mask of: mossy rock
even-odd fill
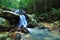
[[[27,14],[28,18],[29,16],[28,22],[28,26],[29,28],[33,27],[32,28],[36,27],[37,23],[37,19],[36,21],[35,16],[34,14],[30,15],[32,14]],[[32,27],[30,27],[30,26],[31,26]]]
[[[0,17],[2,17],[9,21],[11,25],[13,25],[17,26],[18,20],[19,20],[19,16],[17,16],[8,12],[1,12],[0,15]]]
[[[10,25],[9,21],[2,17],[0,17],[0,25],[6,27],[10,27]]]
[[[9,37],[9,33],[7,32],[0,32],[0,40],[4,40],[8,38]]]
[[[3,30],[8,31],[12,28],[17,26],[19,18],[20,17],[13,14],[6,12],[1,12],[0,15],[0,31],[5,31]]]
[[[60,25],[60,20],[58,20],[54,22],[57,24]]]

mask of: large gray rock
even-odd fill
[[[20,17],[13,14],[10,12],[5,12],[1,11],[3,12],[0,11],[0,17],[2,17],[6,19],[10,22],[11,25],[17,25],[19,18]],[[5,11],[6,11],[6,10],[5,9]]]
[[[19,19],[19,17],[15,15],[8,12],[0,12],[0,31],[3,30],[9,30],[7,29],[11,30],[9,29],[16,27]]]

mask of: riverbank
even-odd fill
[[[30,33],[28,34],[23,33],[19,32],[21,35],[21,40],[60,40],[60,32],[54,31],[56,30],[49,31],[45,29],[38,29],[38,27],[34,27],[36,28],[28,28],[28,29]],[[13,39],[9,37],[9,32],[0,32],[0,39],[4,38],[2,39],[9,40],[13,40]],[[47,23],[43,22],[42,23],[45,27],[52,28],[51,25],[51,23]],[[18,33],[17,31],[16,33]],[[5,38],[6,38],[7,39],[5,39]]]
[[[28,34],[20,33],[21,35],[21,40],[60,40],[60,33],[55,31],[48,31],[44,29],[32,28],[29,29],[30,33]],[[4,40],[14,40],[6,35],[9,34],[9,32],[5,32],[5,34],[3,32],[1,33],[0,34],[1,38],[0,39],[5,38],[7,38]],[[3,37],[4,34],[5,36]]]

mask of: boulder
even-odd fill
[[[54,22],[52,26],[54,28],[52,29],[60,32],[60,22],[56,22],[58,21]]]
[[[0,17],[2,17],[6,19],[10,22],[11,25],[17,25],[19,18],[20,17],[13,14],[6,12],[4,14],[4,12],[0,14]]]
[[[20,33],[16,33],[16,37],[15,40],[21,40],[21,34]]]
[[[19,17],[10,13],[5,12],[7,13],[5,13],[1,12],[0,15],[0,31],[9,30],[10,30],[10,28],[16,27],[19,19],[18,20]]]
[[[0,9],[0,17],[2,17],[8,20],[12,26],[13,24],[16,25],[17,25],[19,18],[19,16],[15,16],[17,15],[11,13],[13,10],[6,8],[7,9],[3,8],[3,9],[4,10]],[[8,9],[9,12],[7,12]],[[5,12],[4,13],[4,11],[5,11]]]
[[[35,15],[33,14],[25,14],[27,15],[29,19],[28,18],[28,23],[27,27],[29,28],[33,28],[37,26],[37,20],[35,19]]]
[[[37,25],[38,29],[45,29],[45,26],[41,23],[40,23]]]

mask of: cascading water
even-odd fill
[[[19,21],[18,26],[19,28],[23,26],[26,27],[27,25],[27,21],[25,15],[22,15],[26,12],[23,10],[16,10],[15,13],[19,14]]]
[[[21,27],[23,25],[25,28],[27,25],[27,21],[25,15],[21,15],[20,14],[19,19],[18,27]]]

